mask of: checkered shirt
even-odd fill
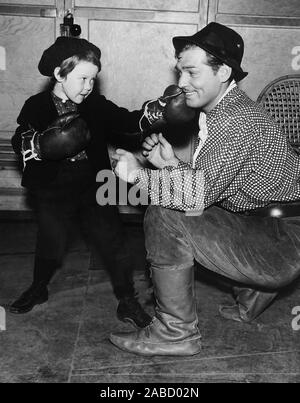
[[[243,91],[235,87],[206,115],[207,138],[195,159],[194,164],[180,161],[177,167],[168,167],[159,170],[145,169],[139,170],[135,182],[137,186],[148,191],[152,204],[183,211],[201,210],[217,203],[229,211],[240,212],[265,206],[272,202],[300,200],[300,157],[294,152],[287,139],[277,124],[260,105],[251,100]],[[195,147],[199,146],[196,141]]]

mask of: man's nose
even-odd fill
[[[187,84],[187,79],[186,74],[181,74],[181,76],[180,76],[178,81],[178,85],[181,89],[185,89],[184,88]]]

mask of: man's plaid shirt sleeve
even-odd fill
[[[178,167],[168,167],[161,169],[154,170],[150,169],[143,169],[139,170],[135,183],[141,189],[146,190],[151,200],[151,204],[182,211],[203,211],[204,207],[204,176],[201,170],[192,169],[190,164],[180,162]]]

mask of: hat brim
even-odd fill
[[[235,77],[236,81],[240,81],[248,75],[248,72],[244,72],[240,66],[236,63],[233,61],[226,60],[225,58],[213,49],[205,44],[205,43],[195,40],[194,36],[179,36],[172,39],[175,50],[176,49],[183,43],[190,43],[195,45],[201,48],[216,57],[229,66],[236,72]]]

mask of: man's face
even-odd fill
[[[211,67],[207,64],[207,57],[205,51],[198,47],[193,47],[185,50],[180,53],[176,67],[176,69],[179,73],[179,79],[178,84],[183,90],[185,94],[186,104],[192,108],[200,108],[207,113],[216,105],[223,92],[223,86],[219,76],[219,72],[214,72]]]
[[[61,83],[63,92],[65,96],[76,104],[80,104],[91,92],[93,88],[96,77],[98,73],[98,67],[91,63],[92,62],[80,61],[75,67],[63,80]]]

